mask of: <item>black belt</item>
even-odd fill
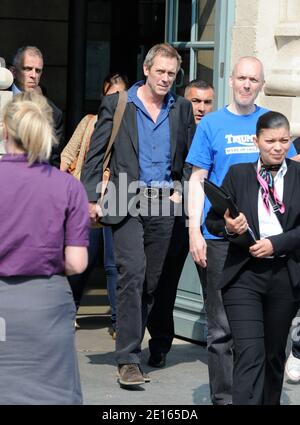
[[[169,197],[174,193],[174,189],[172,188],[166,188],[148,187],[143,187],[138,189],[138,193],[142,195],[147,198],[152,199],[158,198],[160,199],[164,197]]]

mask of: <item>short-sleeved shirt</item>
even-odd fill
[[[248,115],[238,115],[230,112],[227,107],[206,115],[202,119],[197,128],[186,162],[202,169],[208,170],[208,179],[216,184],[220,186],[230,166],[238,163],[255,162],[258,160],[259,152],[253,141],[256,131],[256,124],[259,117],[269,110],[256,106],[254,112]],[[204,238],[207,239],[218,239],[209,233],[204,223],[202,229]],[[206,197],[204,207],[203,224],[211,205]],[[291,146],[288,157],[296,155],[295,148]]]
[[[89,234],[88,201],[86,193],[82,184],[69,174],[62,172],[46,163],[35,163],[30,167],[27,161],[27,156],[23,154],[14,155],[5,154],[0,161],[0,276],[16,276],[20,275],[29,276],[43,275],[47,276],[64,273],[64,246],[88,246]]]

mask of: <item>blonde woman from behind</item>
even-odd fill
[[[82,404],[82,397],[74,338],[74,330],[75,308],[70,287],[65,276],[83,272],[87,265],[88,227],[88,207],[86,194],[80,182],[71,176],[64,173],[49,165],[48,161],[54,141],[51,110],[45,98],[33,92],[25,92],[15,96],[11,102],[7,104],[3,114],[5,147],[6,153],[0,161],[0,239],[0,304],[2,336],[0,355],[0,404]]]

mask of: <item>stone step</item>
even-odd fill
[[[110,315],[110,308],[108,300],[106,286],[106,282],[104,274],[103,269],[96,267],[91,273],[87,283],[87,287],[85,289],[78,312],[78,315]]]

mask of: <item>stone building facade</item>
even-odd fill
[[[291,123],[292,136],[300,136],[300,0],[254,0],[250,1],[244,0],[236,0],[235,13],[235,22],[232,29],[231,60],[231,65],[242,55],[255,55],[263,62],[265,69],[265,77],[266,83],[263,92],[260,96],[258,101],[262,106],[279,111],[287,115]]]

